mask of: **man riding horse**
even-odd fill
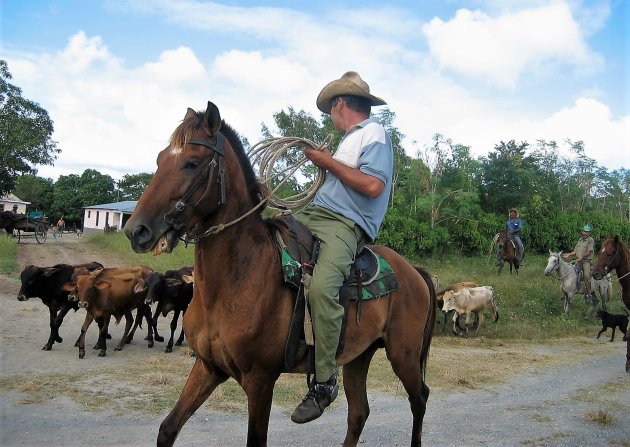
[[[524,253],[524,248],[521,237],[521,231],[523,226],[522,222],[518,216],[518,211],[514,208],[509,209],[509,217],[506,223],[506,228],[510,239],[514,244],[517,250],[517,254],[519,265],[523,265]],[[496,265],[499,266],[500,264],[500,252],[498,244],[497,247],[497,261]]]
[[[327,84],[318,95],[316,105],[322,112],[330,115],[336,130],[343,133],[343,137],[334,156],[326,149],[321,150],[305,149],[305,156],[317,166],[326,170],[326,178],[313,200],[296,218],[305,224],[321,241],[319,256],[314,269],[308,300],[310,304],[313,323],[315,350],[315,380],[306,396],[293,413],[292,420],[297,423],[305,423],[319,417],[327,406],[336,398],[338,392],[336,356],[342,324],[344,309],[339,300],[339,290],[344,280],[348,277],[355,257],[365,244],[373,242],[386,212],[393,179],[393,153],[391,139],[381,124],[369,115],[371,106],[385,105],[385,101],[371,94],[367,83],[355,72],[347,72],[342,77]]]
[[[585,298],[592,300],[594,296],[591,287],[591,268],[592,256],[594,249],[594,239],[591,237],[592,227],[587,224],[582,228],[581,236],[577,242],[573,251],[563,254],[565,260],[572,256],[576,255],[575,268],[581,270],[586,292]]]

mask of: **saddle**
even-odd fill
[[[286,284],[297,291],[285,352],[285,371],[291,371],[307,352],[307,347],[304,329],[304,320],[306,313],[306,302],[302,280],[304,274],[312,274],[320,241],[306,226],[290,215],[280,217],[277,221],[285,227],[285,231],[278,232],[276,237],[281,255],[284,278]],[[366,246],[356,257],[347,280],[343,284],[339,292],[339,300],[344,309],[341,332],[338,345],[337,356],[343,351],[350,301],[356,301],[357,309],[356,323],[360,323],[360,309],[362,300],[384,297],[400,287],[396,276],[385,260]]]

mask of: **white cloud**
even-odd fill
[[[158,59],[129,64],[111,53],[100,37],[79,32],[70,38],[67,46],[56,54],[13,54],[7,58],[15,83],[24,89],[24,96],[40,103],[55,121],[55,138],[63,151],[54,168],[42,167],[39,175],[80,174],[89,167],[119,179],[124,173],[153,172],[158,151],[167,145],[170,135],[189,108],[203,109],[208,99],[218,104],[223,118],[252,143],[258,142],[261,122],[271,125],[274,113],[288,106],[320,116],[314,104],[318,91],[328,82],[350,69],[359,71],[371,87],[373,93],[386,99],[396,116],[395,125],[408,137],[407,150],[431,144],[432,135],[437,132],[457,143],[470,145],[475,155],[485,155],[501,140],[526,140],[532,144],[540,138],[562,142],[567,138],[584,141],[587,155],[608,167],[628,167],[629,117],[614,116],[605,103],[585,95],[573,103],[549,111],[541,101],[532,112],[528,100],[507,93],[496,95],[494,88],[469,88],[450,72],[436,71],[425,53],[402,43],[421,28],[411,19],[397,30],[391,23],[399,16],[377,11],[365,17],[358,30],[342,15],[335,15],[335,20],[316,21],[300,13],[282,13],[267,8],[237,9],[205,3],[214,8],[214,21],[224,27],[242,26],[258,15],[257,35],[276,34],[275,46],[246,50],[225,45],[221,53],[199,54],[189,47],[164,48]],[[515,83],[533,67],[549,64],[589,65],[593,60],[579,27],[563,1],[491,17],[485,13],[462,10],[450,21],[433,20],[428,26],[434,56],[452,71],[462,70],[503,85]],[[175,11],[173,20],[181,21],[209,11],[185,8],[199,3],[150,2],[151,9],[160,4],[165,15]],[[382,19],[386,34],[365,33],[376,16]],[[553,26],[543,26],[551,17],[558,22]],[[209,15],[202,22],[211,27]],[[235,19],[240,13],[243,23]]]
[[[496,17],[479,10],[473,11],[460,8],[452,20],[444,21],[436,17],[423,27],[423,31],[428,41],[430,50],[440,67],[454,71],[462,75],[483,80],[504,87],[514,87],[520,78],[526,74],[534,73],[546,65],[569,65],[581,70],[585,69],[594,70],[601,66],[601,58],[590,50],[584,40],[583,32],[566,2],[556,1],[545,5],[513,12],[504,12]]]
[[[553,139],[559,142],[569,137],[573,141],[584,140],[586,155],[604,165],[630,168],[630,115],[615,119],[608,106],[593,98],[578,98],[572,106],[563,108],[537,124],[539,134],[542,138]]]
[[[184,47],[180,47],[175,50],[168,50],[163,52],[160,56],[160,60],[156,63],[148,63],[142,68],[150,74],[154,76],[157,82],[179,82],[193,80],[201,78],[205,75],[205,68],[190,48]]]

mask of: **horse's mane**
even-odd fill
[[[251,200],[257,204],[265,195],[265,188],[258,181],[250,161],[247,156],[239,134],[229,125],[223,119],[219,130],[226,138],[233,150],[238,160],[245,178]],[[170,139],[172,147],[183,147],[185,143],[193,137],[197,132],[202,131],[208,139],[212,136],[204,124],[205,114],[203,111],[197,111],[195,115],[191,115],[184,119],[180,125],[174,131]]]
[[[621,250],[626,262],[626,264],[630,269],[630,248],[617,236],[611,237],[613,236],[609,236],[609,239],[613,239],[612,240],[618,247],[618,249],[622,249]]]

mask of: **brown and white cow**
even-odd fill
[[[126,322],[124,334],[115,350],[121,350],[127,341],[128,335],[133,322],[132,309],[136,308],[147,319],[149,347],[153,346],[153,341],[150,308],[143,302],[147,293],[135,291],[137,285],[145,280],[152,270],[144,266],[122,266],[124,267],[108,268],[89,274],[80,274],[76,276],[76,282],[67,283],[64,287],[69,294],[76,296],[79,308],[86,308],[87,316],[81,331],[79,339],[79,358],[83,358],[85,354],[85,334],[92,320],[96,320],[99,326],[99,338],[96,346],[100,349],[99,356],[106,357],[106,338],[109,322],[112,316],[119,322],[124,315]]]
[[[478,317],[477,333],[484,321],[483,310],[488,309],[492,311],[494,322],[498,321],[499,315],[494,300],[494,292],[492,286],[481,286],[472,288],[465,288],[458,292],[450,291],[445,292],[443,298],[444,302],[442,310],[446,312],[453,310],[457,313],[453,318],[453,330],[457,335],[456,326],[456,321],[457,315],[466,315],[466,331],[468,334],[471,313],[476,312]]]
[[[453,283],[448,285],[444,288],[440,290],[436,293],[437,300],[437,304],[438,308],[442,309],[444,304],[443,297],[445,292],[449,291],[458,292],[465,288],[479,287],[479,284],[474,281],[460,281],[462,282]],[[444,333],[447,319],[448,312],[442,311],[443,315],[442,333]],[[459,328],[459,314],[455,314],[456,324]]]

